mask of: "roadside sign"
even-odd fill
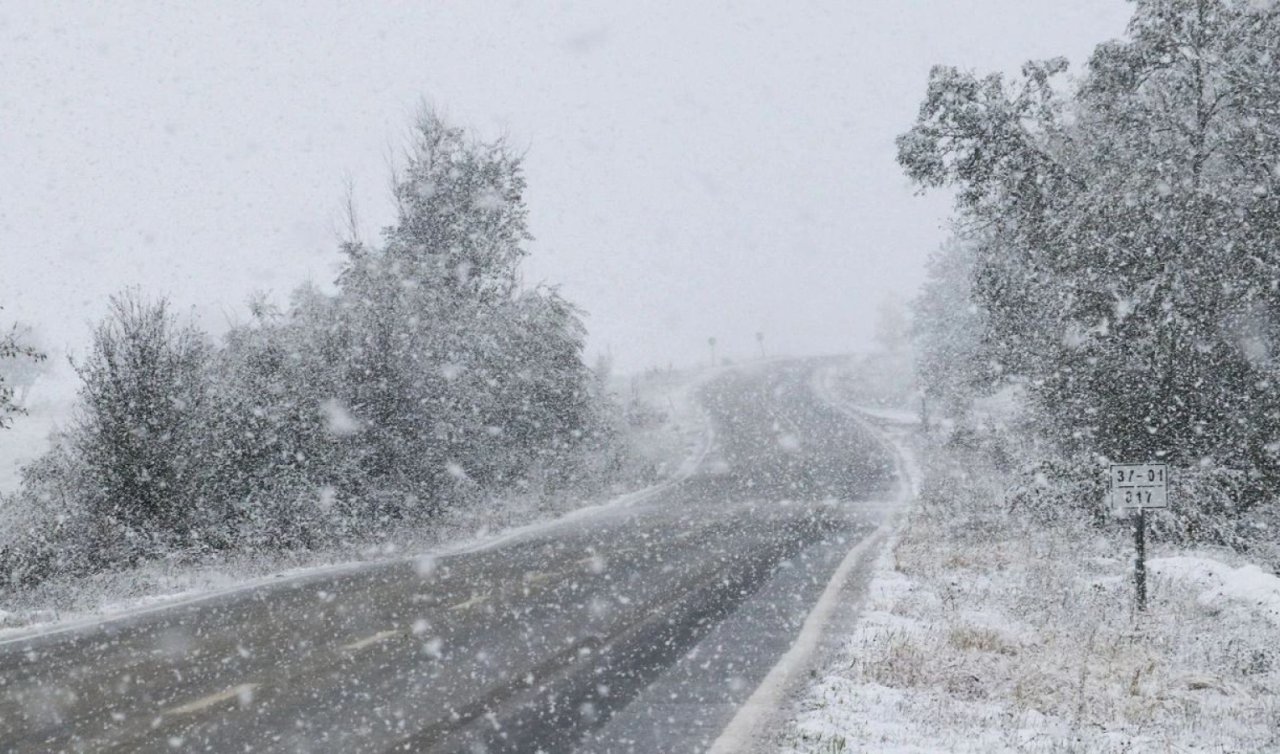
[[[1134,518],[1136,607],[1139,612],[1145,611],[1147,599],[1145,554],[1146,522],[1146,511],[1154,509],[1164,509],[1168,507],[1167,487],[1167,465],[1162,463],[1147,463],[1143,464],[1112,464],[1109,471],[1112,507],[1118,511],[1137,511]]]
[[[1116,510],[1145,509],[1164,509],[1168,507],[1167,484],[1167,465],[1162,463],[1148,463],[1144,464],[1111,464],[1110,469],[1111,506]]]

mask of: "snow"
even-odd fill
[[[990,702],[959,686],[920,689],[853,678],[846,672],[828,672],[809,687],[783,752],[828,751],[821,747],[841,741],[858,751],[857,745],[883,752],[935,752],[1054,751],[1079,735],[1077,724],[1070,719],[1044,713],[999,694]],[[1200,592],[1196,603],[1238,611],[1219,618],[1238,624],[1259,613],[1276,623],[1280,580],[1252,566],[1235,568],[1208,558],[1175,556],[1151,561],[1152,570],[1163,577],[1183,579],[1208,588]],[[875,578],[857,630],[847,641],[848,652],[866,652],[870,647],[928,645],[943,627],[934,622],[901,615],[904,605],[931,601],[920,583],[895,570],[891,551],[877,561]],[[984,628],[1000,653],[1035,652],[1039,629],[998,614],[963,611],[954,623]],[[1220,672],[1183,666],[1168,669],[1182,689],[1164,688],[1162,694],[1211,709],[1217,705],[1194,698],[1211,689],[1227,697],[1249,696],[1251,692],[1223,679]],[[1085,751],[1165,751],[1166,740],[1157,735],[1115,725],[1090,734]],[[1245,734],[1225,722],[1194,734],[1195,725],[1188,725],[1179,744],[1186,751],[1221,751],[1218,740],[1245,740]],[[910,675],[918,658],[899,653],[894,673]],[[960,591],[985,588],[972,583],[959,586]],[[1233,603],[1229,609],[1220,605],[1224,597]],[[1011,693],[1036,693],[1015,687]]]
[[[1181,555],[1150,559],[1147,564],[1149,572],[1154,576],[1188,583],[1202,589],[1196,598],[1196,603],[1210,613],[1217,614],[1224,611],[1238,611],[1263,617],[1280,627],[1280,577],[1264,572],[1258,565],[1248,564],[1236,568],[1208,557]]]
[[[877,561],[864,611],[842,657],[811,683],[783,734],[781,752],[875,751],[884,752],[1167,751],[1176,740],[1179,752],[1249,751],[1268,736],[1257,712],[1268,700],[1219,666],[1202,664],[1192,651],[1169,656],[1134,644],[1135,635],[1117,634],[1117,644],[1097,637],[1106,631],[1085,621],[1057,631],[1018,619],[1010,610],[974,611],[949,609],[950,598],[932,591],[936,584],[900,572],[894,542]],[[1170,557],[1151,561],[1163,578],[1185,578],[1196,583],[1198,603],[1214,602],[1229,594],[1235,612],[1217,612],[1222,642],[1234,641],[1265,648],[1271,639],[1248,631],[1249,616],[1262,609],[1274,623],[1278,580],[1249,566],[1236,569],[1206,558]],[[1177,631],[1202,633],[1184,644],[1215,642],[1212,624],[1178,619],[1178,610],[1171,608],[1136,636],[1160,646]],[[984,584],[958,569],[944,577],[956,595],[999,594],[998,603],[1018,599],[1007,579]],[[1101,662],[1089,658],[1094,649],[1107,659]],[[1128,582],[1119,582],[1115,591],[1126,592]],[[1123,722],[1133,715],[1146,723]]]
[[[857,410],[869,417],[892,423],[907,425],[917,424],[919,420],[919,414],[909,410],[883,407],[859,406]]]
[[[326,429],[331,433],[337,436],[348,436],[358,433],[362,427],[360,421],[354,417],[343,403],[334,397],[322,401],[320,407],[325,423]]]
[[[842,751],[910,752],[1207,752],[1272,750],[1280,736],[1273,705],[1280,679],[1275,630],[1280,623],[1280,578],[1252,564],[1224,562],[1231,553],[1189,552],[1159,545],[1148,559],[1150,606],[1144,615],[1133,612],[1132,545],[1122,527],[1107,533],[1076,524],[1038,524],[1010,514],[1003,502],[1004,481],[990,468],[970,457],[958,464],[945,447],[920,443],[920,499],[875,562],[862,612],[840,651],[799,694],[775,740],[776,750],[790,754]]]
[[[660,416],[661,420],[653,424],[639,423],[628,427],[630,441],[644,457],[650,460],[657,478],[687,477],[700,462],[711,428],[704,410],[696,399],[696,393],[711,380],[725,372],[725,368],[706,368],[692,371],[655,371],[617,378],[611,386],[615,399],[631,408],[646,411],[648,416]]]
[[[869,555],[885,547],[885,543],[900,523],[898,515],[893,515],[882,525],[850,549],[835,570],[817,601],[809,611],[793,644],[782,656],[753,693],[743,704],[709,750],[709,754],[730,754],[747,750],[759,734],[759,728],[784,702],[788,690],[811,661],[830,618],[840,600],[847,595],[847,587],[854,569]],[[899,445],[898,462],[899,478],[906,478],[914,464],[908,465],[909,449]],[[896,502],[899,508],[909,501],[915,486],[912,481],[902,486]]]
[[[775,742],[786,751],[1280,751],[1280,464],[1280,286],[1276,59],[1280,27],[1275,0],[1134,4],[1072,78],[1063,40],[968,16],[1025,66],[1014,76],[992,57],[935,64],[917,101],[925,61],[876,69],[889,106],[864,108],[879,152],[893,143],[909,184],[955,203],[951,223],[903,221],[881,175],[847,182],[849,149],[823,149],[812,126],[857,132],[831,108],[869,100],[822,95],[876,58],[854,54],[956,29],[884,2],[862,27],[898,29],[892,44],[848,44],[846,18],[781,10],[724,36],[724,13],[651,14],[663,34],[617,34],[616,18],[555,17],[541,41],[521,14],[457,16],[458,29],[483,29],[520,76],[458,52],[476,47],[443,16],[360,14],[342,50],[310,45],[308,28],[273,17],[227,27],[266,33],[325,91],[342,82],[326,74],[358,59],[355,90],[382,94],[344,108],[300,85],[296,97],[259,96],[292,79],[265,54],[252,74],[211,83],[193,74],[234,69],[245,56],[214,23],[187,23],[202,38],[158,32],[192,57],[136,45],[136,18],[49,18],[18,34],[18,150],[0,151],[35,190],[17,191],[0,247],[40,251],[5,258],[0,301],[70,347],[15,348],[0,332],[0,355],[71,355],[78,388],[42,376],[30,408],[0,440],[0,645],[227,596],[275,584],[389,567],[428,577],[462,554],[491,551],[499,563],[528,552],[527,583],[568,583],[537,610],[571,606],[583,572],[609,584],[627,564],[625,547],[569,545],[577,566],[551,574],[537,538],[641,519],[639,506],[706,471],[671,496],[677,540],[718,514],[708,491],[796,513],[828,476],[867,481],[885,469],[860,441],[814,463],[806,455],[848,422],[803,425],[759,393],[748,404],[708,402],[727,439],[720,446],[695,394],[723,372],[771,368],[766,352],[844,348],[867,337],[866,302],[882,301],[873,333],[882,350],[817,373],[815,392],[876,429],[898,458],[900,485],[890,520],[861,542],[821,545],[839,564],[815,604],[769,605],[804,625],[712,750],[749,749],[816,661],[852,584],[870,586],[839,653],[812,678]],[[425,63],[443,88],[507,103],[514,133],[489,141],[425,108],[391,158],[391,194],[361,223],[353,176],[341,241],[296,220],[318,182],[293,178],[244,194],[244,160],[291,154],[280,133],[320,139],[303,152],[341,157],[346,136],[294,106],[304,101],[336,113],[380,113],[403,95],[404,28],[440,29]],[[171,59],[169,84],[246,104],[239,135],[227,120],[191,118],[237,140],[193,152],[179,120],[139,100],[111,115],[71,87],[85,61],[55,53],[72,27],[125,103],[156,59]],[[1135,599],[1129,525],[1104,511],[1099,467],[1167,460],[1174,503],[1152,516],[1148,590]],[[885,270],[919,261],[943,226],[955,234],[934,255],[909,316]],[[602,108],[558,107],[585,91],[554,58],[567,51],[611,90]],[[248,323],[233,306],[248,285],[273,290],[312,262],[330,283],[250,296]],[[25,717],[52,726],[66,678],[48,678]],[[577,617],[556,616],[538,639],[608,641]],[[173,706],[180,715],[256,695],[253,682]],[[145,181],[130,171],[165,150],[192,158]],[[758,557],[788,569],[810,540],[784,540]],[[497,593],[468,576],[453,610],[480,606]],[[669,364],[610,384],[613,338],[625,364]],[[420,619],[411,628],[434,658],[459,656]],[[119,290],[86,343],[69,328],[100,308],[109,289]],[[581,604],[598,620],[633,598],[614,591]],[[541,278],[566,262],[581,308]],[[852,235],[843,207],[883,218],[881,230]],[[643,125],[610,146],[645,159],[602,162],[619,122]],[[383,625],[342,645],[354,652],[400,635]],[[602,699],[564,706],[592,724],[609,714]],[[691,103],[705,112],[674,140],[669,127]],[[570,211],[532,214],[525,198],[552,197]],[[207,189],[262,211],[248,224]],[[172,660],[188,648],[179,636],[160,637],[155,650]],[[668,98],[672,72],[692,71],[693,89]],[[572,134],[529,110],[575,113]],[[530,259],[535,235],[568,255]],[[156,734],[176,750],[197,744],[182,730]],[[743,572],[728,545],[715,577]],[[651,36],[681,55],[640,55]],[[147,201],[148,184],[191,204]],[[695,355],[709,370],[679,373],[672,365]],[[762,134],[817,149],[768,149]],[[83,139],[43,138],[90,121]],[[296,117],[266,123],[255,102]],[[452,103],[483,122],[488,105]],[[820,534],[826,511],[795,527]],[[507,83],[476,86],[473,67]],[[644,620],[678,625],[660,605]],[[10,390],[0,388],[0,417],[11,413]],[[862,199],[832,187],[865,183]],[[604,347],[595,372],[583,354]],[[322,604],[340,590],[319,582]]]
[[[661,452],[673,468],[658,482],[549,518],[544,514],[513,515],[514,501],[502,500],[493,502],[507,518],[519,522],[505,527],[494,523],[502,520],[493,508],[471,512],[465,521],[442,527],[430,546],[407,557],[396,544],[362,552],[355,558],[344,552],[296,553],[303,560],[293,567],[280,568],[281,556],[250,555],[217,565],[174,566],[163,563],[145,564],[133,570],[96,577],[91,583],[74,585],[71,595],[63,599],[75,605],[68,609],[0,610],[0,644],[36,635],[69,631],[104,621],[122,619],[220,597],[285,581],[348,573],[408,558],[419,574],[431,574],[443,558],[502,547],[629,506],[642,503],[692,475],[705,458],[714,437],[710,423],[695,397],[696,391],[724,370],[704,369],[672,374],[670,378],[646,387],[646,398],[669,407],[667,418],[657,430],[670,438],[666,445],[657,442],[650,452]]]

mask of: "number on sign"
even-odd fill
[[[1134,489],[1126,489],[1124,492],[1124,504],[1127,506],[1150,506],[1153,500],[1152,491],[1148,490]]]

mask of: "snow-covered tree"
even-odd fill
[[[527,252],[522,245],[530,239],[523,195],[525,187],[521,158],[501,140],[487,143],[469,139],[464,131],[445,122],[438,114],[428,110],[418,117],[407,163],[395,185],[398,216],[395,224],[386,231],[386,244],[382,253],[395,265],[395,271],[406,284],[428,287],[437,295],[485,303],[509,298],[517,288],[517,268]]]
[[[379,244],[364,244],[353,235],[340,246],[345,258],[333,295],[302,286],[283,310],[259,295],[250,300],[251,321],[233,328],[215,349],[194,328],[179,324],[165,301],[147,302],[134,292],[112,298],[110,317],[95,329],[92,352],[76,369],[83,381],[78,418],[67,442],[30,467],[21,494],[25,507],[46,521],[12,543],[0,541],[0,567],[10,566],[24,584],[71,569],[59,553],[75,553],[76,566],[126,563],[176,550],[305,548],[384,535],[395,527],[420,525],[450,506],[509,489],[555,490],[601,479],[619,468],[609,410],[582,359],[585,334],[580,312],[550,287],[520,291],[518,268],[528,236],[520,159],[500,142],[480,144],[430,113],[419,121],[407,164],[395,184],[400,213]]]
[[[582,359],[586,332],[580,318],[580,311],[553,289],[539,289],[522,294],[513,304],[504,324],[506,351],[497,371],[501,386],[495,402],[496,417],[506,429],[504,440],[515,453],[516,471],[538,467],[552,473],[552,483],[569,483],[574,454],[605,427],[593,401],[592,375]]]
[[[908,344],[911,324],[904,306],[898,298],[890,296],[883,299],[878,306],[874,326],[874,338],[883,351],[891,354],[895,354],[903,350]]]
[[[952,241],[935,252],[929,260],[927,281],[912,305],[913,316],[912,329],[917,377],[928,405],[963,422],[974,399],[989,393],[999,384],[1002,373],[998,360],[990,347],[985,313],[974,300],[972,292],[974,259],[972,249],[962,242]]]
[[[435,500],[460,486],[515,483],[547,442],[565,444],[565,434],[584,431],[575,401],[586,395],[589,372],[581,363],[581,327],[574,309],[551,291],[519,294],[519,265],[529,238],[521,160],[503,142],[478,143],[431,112],[417,122],[408,162],[395,183],[399,214],[378,248],[352,242],[346,246],[347,262],[339,279],[339,329],[349,350],[343,362],[351,410],[367,420],[365,468],[369,478],[397,488],[413,490],[418,499]]]
[[[136,290],[111,297],[110,315],[93,330],[92,349],[84,361],[75,365],[82,382],[72,438],[73,448],[86,467],[90,490],[84,490],[93,519],[101,525],[102,550],[131,561],[167,544],[187,544],[205,521],[207,500],[201,499],[198,481],[205,451],[203,421],[208,395],[205,370],[211,348],[202,334],[192,326],[180,324],[165,300],[147,301]]]
[[[207,429],[208,444],[202,484],[205,497],[225,501],[225,532],[239,544],[272,548],[313,547],[345,534],[353,518],[343,506],[358,483],[355,472],[357,423],[342,409],[335,365],[341,353],[332,343],[333,301],[308,285],[296,291],[287,314],[259,300],[251,309],[252,321],[232,329],[211,363],[211,413]]]
[[[1055,79],[1067,69],[1063,59],[1028,64],[1015,82],[995,73],[981,78],[952,68],[934,68],[916,126],[899,139],[899,162],[921,187],[955,186],[962,230],[974,253],[973,293],[1004,366],[1026,377],[1043,431],[1065,450],[1102,459],[1162,458],[1185,467],[1232,467],[1250,480],[1236,502],[1245,507],[1280,489],[1275,438],[1280,430],[1280,401],[1273,355],[1280,311],[1280,209],[1276,169],[1280,162],[1280,90],[1271,61],[1280,60],[1280,12],[1274,5],[1243,0],[1138,0],[1126,38],[1098,46],[1078,87],[1069,90]]]

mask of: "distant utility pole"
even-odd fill
[[[708,337],[708,342],[710,350],[711,360],[711,366],[716,366],[716,360],[715,351],[717,340],[715,336]]]
[[[761,359],[765,359],[766,357],[764,346],[764,333],[760,331],[756,331],[756,338],[758,345]]]

